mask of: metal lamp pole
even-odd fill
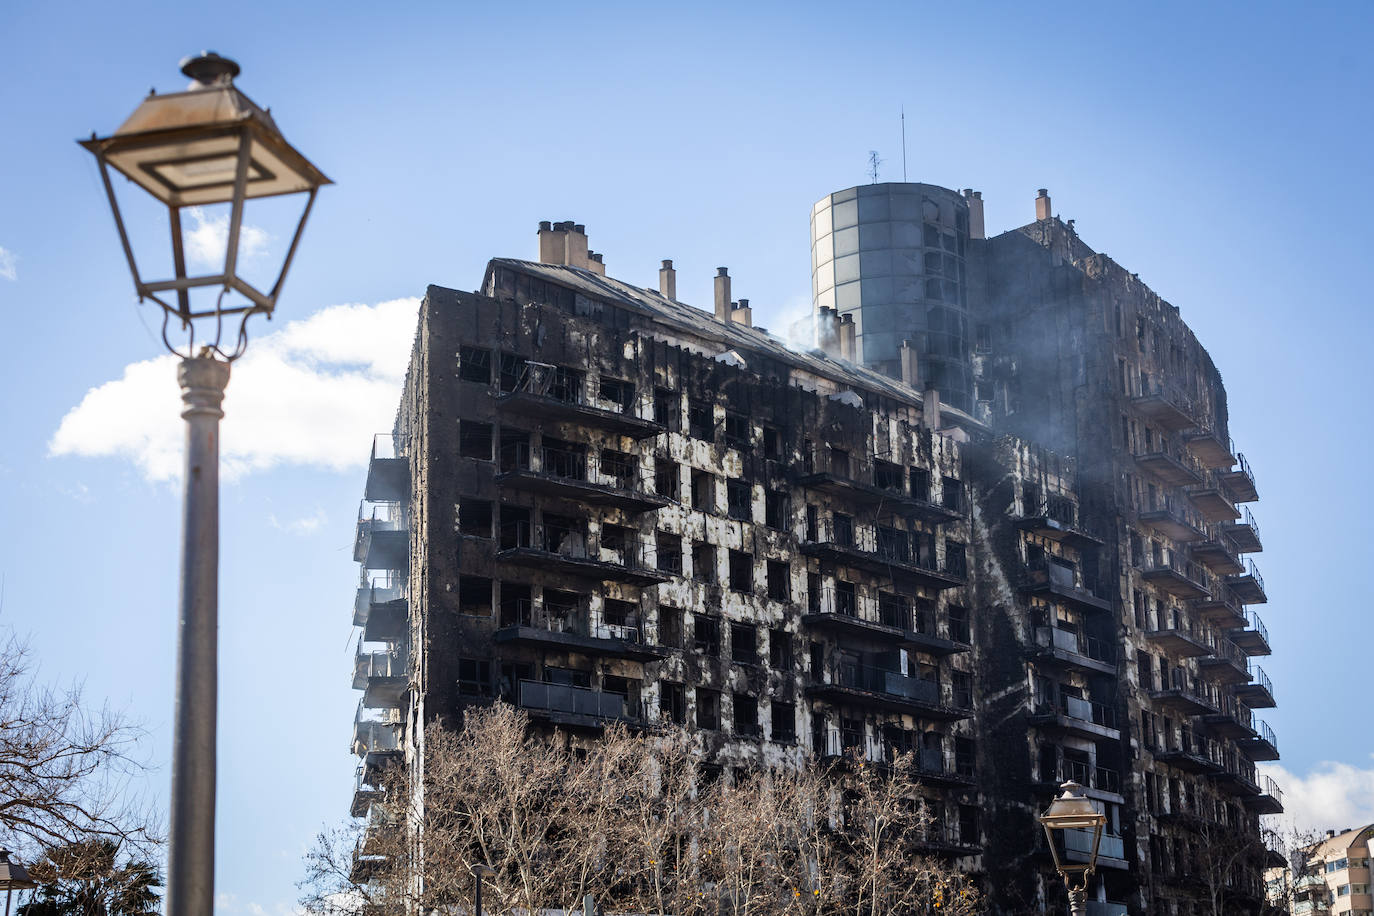
[[[482,916],[482,883],[484,878],[493,876],[497,873],[494,868],[484,863],[472,865],[470,871],[475,880],[474,916]]]
[[[1069,900],[1071,916],[1086,916],[1086,891],[1096,865],[1106,816],[1083,793],[1083,786],[1070,780],[1061,786],[1062,794],[1053,800],[1050,806],[1038,819],[1044,828],[1057,871],[1064,880]],[[1086,863],[1070,863],[1061,857],[1055,838],[1056,832],[1067,836],[1070,830],[1091,832],[1091,846]],[[1081,877],[1081,883],[1075,885],[1072,877],[1076,874]]]

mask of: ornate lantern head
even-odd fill
[[[1070,780],[1062,785],[1062,794],[1055,798],[1047,810],[1038,819],[1044,828],[1057,869],[1066,879],[1073,873],[1082,873],[1085,880],[1095,869],[1101,838],[1106,821],[1106,817],[1095,804],[1083,795],[1083,786]],[[1056,832],[1063,834],[1067,840],[1067,831],[1090,831],[1090,847],[1087,863],[1066,861],[1061,855],[1056,838]]]

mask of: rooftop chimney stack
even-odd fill
[[[566,222],[563,224],[567,227],[566,240],[566,255],[564,263],[569,266],[585,269],[589,269],[589,256],[588,241],[584,225]]]
[[[1036,220],[1046,220],[1052,217],[1051,202],[1047,189],[1041,188],[1038,192],[1037,198],[1035,203],[1036,207]]]
[[[824,353],[831,357],[838,357],[838,342],[837,315],[833,308],[826,306],[821,306],[818,310],[816,316],[816,344]]]
[[[918,384],[918,365],[917,354],[911,340],[903,340],[899,351],[900,359],[901,381],[914,389]]]
[[[731,279],[728,274],[728,267],[718,267],[718,272],[714,280],[714,312],[717,320],[727,322],[731,320],[732,305],[731,300]]]
[[[937,389],[933,387],[927,387],[923,394],[923,412],[922,421],[923,425],[932,430],[939,430],[941,421],[940,416],[940,397]]]
[[[568,221],[559,222],[541,221],[538,228],[539,250],[539,262],[544,264],[574,266],[604,275],[604,264],[599,257],[595,262],[598,266],[594,266],[585,231],[585,226]]]
[[[603,255],[601,253],[589,252],[588,257],[588,268],[591,272],[601,276],[605,276],[605,271]]]
[[[840,317],[838,330],[839,340],[840,358],[850,362],[856,362],[856,328],[852,314],[845,314]]]
[[[749,306],[749,300],[741,298],[735,305],[730,318],[737,323],[752,327],[752,311]]]
[[[984,207],[981,192],[966,188],[963,193],[968,207],[968,217],[969,235],[971,239],[986,239],[985,230]]]
[[[676,273],[671,259],[663,259],[659,275],[660,293],[669,300],[676,301]]]
[[[561,223],[556,227],[549,221],[540,221],[538,230],[539,262],[543,264],[563,264],[566,247],[566,234],[562,229]]]

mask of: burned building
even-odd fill
[[[1263,582],[1246,554],[1260,550],[1258,528],[1237,506],[1257,497],[1248,463],[1231,448],[1221,376],[1173,308],[1053,217],[1043,192],[1033,224],[984,239],[980,197],[924,185],[887,183],[833,194],[812,210],[817,347],[799,349],[752,325],[752,311],[720,267],[711,313],[677,301],[673,262],[664,261],[656,291],[609,278],[580,225],[541,223],[538,262],[493,259],[477,293],[428,287],[395,429],[374,442],[354,554],[364,570],[353,619],[362,629],[353,686],[362,690],[353,747],[362,758],[352,812],[367,814],[376,765],[397,757],[416,765],[426,725],[497,698],[522,706],[536,724],[589,741],[610,722],[684,724],[721,772],[858,752],[877,762],[911,751],[934,819],[926,849],[981,874],[998,913],[1032,912],[1063,897],[1035,818],[1064,779],[1079,781],[1109,814],[1092,894],[1094,913],[1190,914],[1209,884],[1224,886],[1229,913],[1258,910],[1265,853],[1257,817],[1282,810],[1279,791],[1253,764],[1278,757],[1275,736],[1250,710],[1273,703],[1272,685],[1250,658],[1270,651],[1263,625],[1248,605],[1264,602]],[[1207,847],[1223,834],[1255,851],[1209,870]],[[1062,855],[1086,857],[1085,836],[1069,835]]]

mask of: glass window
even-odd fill
[[[837,257],[858,252],[858,231],[857,227],[835,231],[834,236],[834,250]]]
[[[850,200],[840,203],[836,203],[832,208],[834,229],[838,230],[858,225],[858,209],[856,200]]]
[[[866,223],[877,220],[886,220],[889,216],[889,199],[886,193],[879,192],[862,196],[858,200],[860,221]]]
[[[886,248],[890,246],[890,224],[886,222],[871,223],[860,226],[860,247],[865,250]]]
[[[834,263],[834,279],[836,283],[843,283],[859,279],[860,260],[858,254],[838,258]]]

